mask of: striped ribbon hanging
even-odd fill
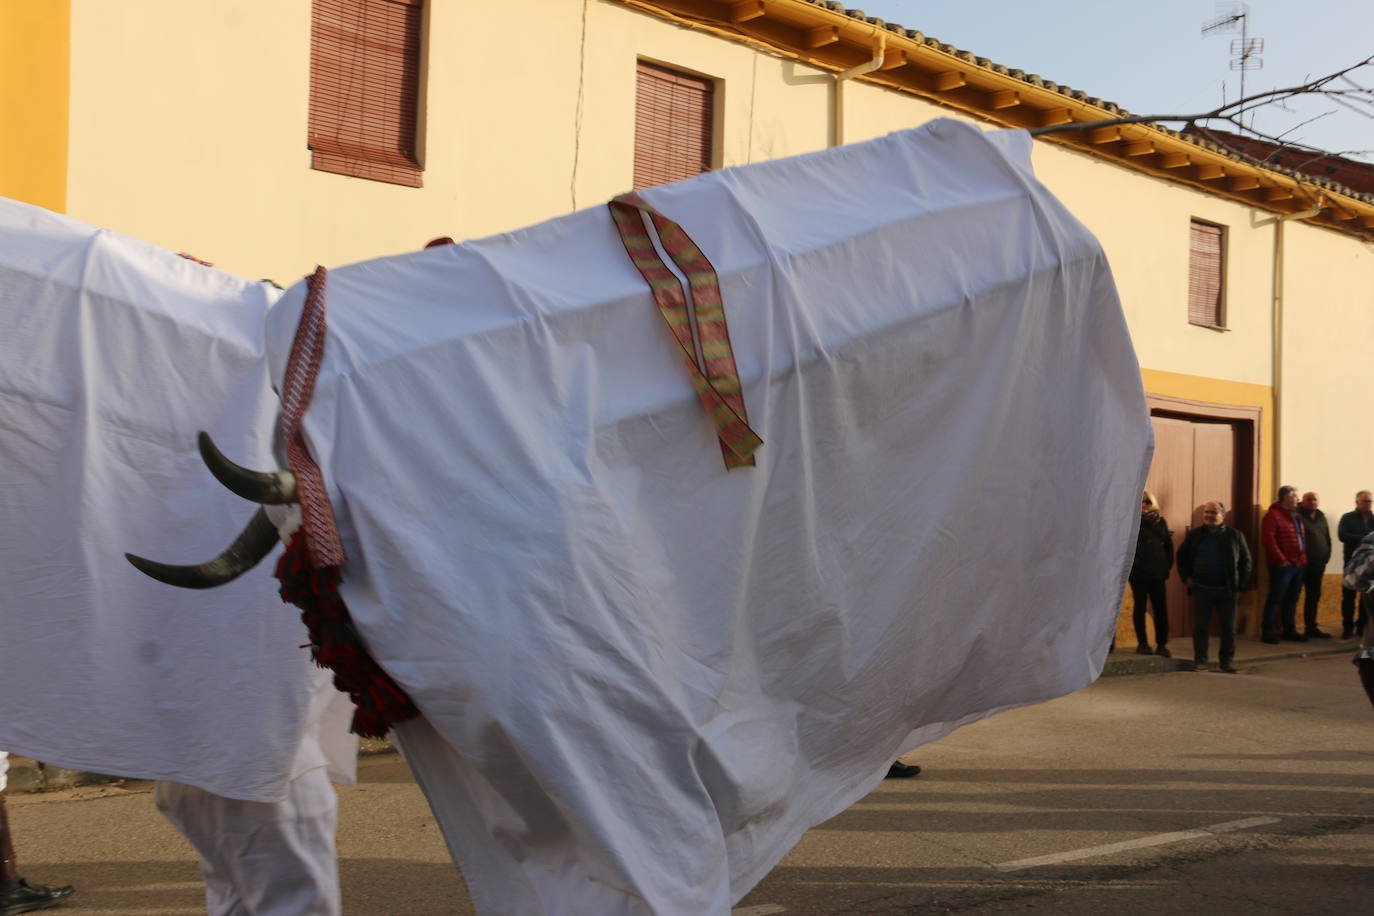
[[[681,227],[644,201],[638,192],[632,192],[613,199],[607,205],[629,257],[652,290],[654,301],[681,349],[700,402],[714,425],[727,470],[755,465],[754,453],[763,443],[760,437],[750,428],[735,360],[732,351],[718,277],[709,260]],[[689,282],[692,304],[690,310],[681,281],[664,262],[645,225],[641,214],[647,214],[665,251]]]
[[[343,566],[344,554],[322,474],[305,444],[300,426],[311,399],[316,376],[323,354],[327,328],[324,300],[327,272],[323,266],[317,266],[316,271],[307,278],[307,293],[284,374],[281,397],[282,407],[280,422],[289,465],[296,478],[302,517],[302,526],[306,532],[313,566],[317,568]]]

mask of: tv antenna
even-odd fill
[[[1202,36],[1240,32],[1240,38],[1233,38],[1230,43],[1230,54],[1229,69],[1240,72],[1240,83],[1239,98],[1246,98],[1245,80],[1247,71],[1262,69],[1264,60],[1259,56],[1264,51],[1264,39],[1249,36],[1249,9],[1246,3],[1223,2],[1216,4],[1216,16],[1202,25]],[[1253,112],[1251,112],[1251,125],[1253,122]],[[1223,83],[1223,102],[1225,96]]]

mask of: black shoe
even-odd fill
[[[891,764],[885,778],[905,778],[914,777],[920,774],[923,769],[918,765],[908,765],[896,760]]]
[[[1136,653],[1140,655],[1151,655],[1155,654],[1154,650],[1148,645],[1142,644],[1137,646]]]
[[[1306,631],[1305,635],[1307,639],[1332,639],[1332,634],[1314,628]]]
[[[1234,674],[1238,674],[1238,669],[1229,663],[1222,663],[1217,670],[1223,673]]]
[[[1172,658],[1172,653],[1164,646],[1159,646],[1154,653],[1158,656],[1168,658]]]
[[[1205,661],[1197,662],[1199,661],[1194,661],[1191,668],[1185,669],[1186,670],[1190,670],[1196,672],[1205,672],[1209,670],[1209,663]]]
[[[1343,640],[1348,640],[1353,638],[1353,631],[1351,627],[1346,627],[1342,629],[1341,638]]]
[[[1278,637],[1272,636],[1264,636],[1261,640],[1263,643],[1275,645],[1279,644],[1280,641]]]
[[[1287,633],[1284,633],[1281,638],[1283,641],[1296,642],[1304,642],[1308,641],[1307,637],[1295,631]]]
[[[24,878],[19,878],[16,885],[8,892],[0,896],[0,916],[14,916],[47,908],[55,905],[69,897],[75,892],[72,886],[48,887],[30,884]]]

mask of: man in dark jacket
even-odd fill
[[[1280,641],[1279,617],[1282,613],[1282,640],[1302,642],[1308,641],[1296,628],[1296,608],[1307,563],[1304,532],[1296,509],[1298,497],[1295,486],[1281,486],[1276,500],[1266,511],[1261,524],[1261,538],[1269,569],[1269,592],[1263,609],[1262,626],[1262,642],[1276,644]]]
[[[1368,490],[1361,490],[1355,496],[1356,510],[1343,514],[1339,521],[1337,535],[1343,545],[1343,566],[1348,565],[1355,550],[1366,535],[1374,530],[1374,498]],[[1343,585],[1341,605],[1342,621],[1342,639],[1349,639],[1357,633],[1364,634],[1369,611],[1366,595],[1360,593],[1358,622],[1355,615],[1356,591]]]
[[[1203,508],[1203,526],[1190,530],[1177,553],[1177,569],[1192,598],[1194,617],[1194,662],[1197,670],[1206,670],[1208,663],[1209,623],[1214,610],[1219,616],[1220,626],[1219,672],[1237,673],[1233,663],[1235,651],[1235,624],[1238,592],[1250,575],[1252,561],[1248,546],[1239,531],[1224,524],[1225,506],[1219,501],[1208,501]]]
[[[1324,514],[1318,507],[1320,498],[1315,492],[1309,491],[1303,495],[1297,510],[1306,540],[1307,560],[1303,581],[1304,593],[1304,635],[1309,639],[1331,639],[1331,634],[1321,631],[1317,625],[1317,616],[1324,575],[1332,552],[1331,538],[1328,523]]]

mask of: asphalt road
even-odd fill
[[[920,778],[888,781],[845,813],[814,829],[735,910],[737,916],[1051,912],[1057,914],[1353,914],[1374,912],[1374,716],[1346,656],[1272,662],[1246,668],[1241,675],[1176,673],[1106,679],[1070,697],[980,722],[905,757],[927,769]],[[198,873],[191,850],[152,809],[149,784],[132,783],[10,798],[22,869],[35,881],[78,884],[78,896],[57,912],[110,916],[203,913]],[[381,754],[361,761],[362,784],[341,791],[340,853],[347,914],[441,914],[473,912],[422,799],[399,757]]]

